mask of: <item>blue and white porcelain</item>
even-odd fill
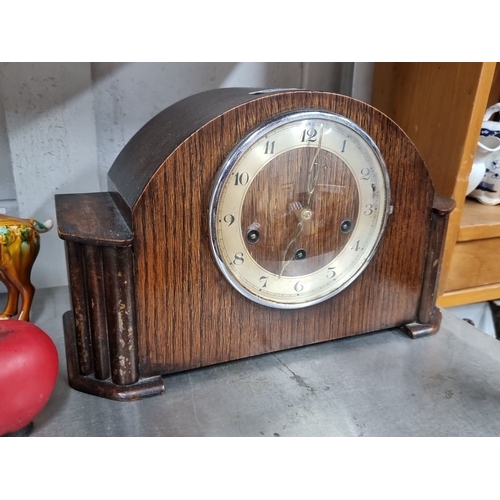
[[[496,113],[500,113],[500,102],[489,107],[485,113],[470,175],[467,191],[467,195],[486,205],[495,205],[500,204],[500,122],[491,119]]]
[[[500,103],[496,103],[498,104],[493,105],[487,109],[484,116],[482,125],[480,135],[484,137],[495,136],[500,136],[500,121],[492,121],[491,118],[495,113],[500,112]]]
[[[471,185],[471,177],[475,176],[473,183],[477,181],[477,177],[481,172],[484,174],[476,186],[468,195],[486,205],[495,205],[500,204],[500,137],[492,136],[480,137],[469,181],[469,189]]]

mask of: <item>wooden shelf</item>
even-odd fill
[[[500,253],[500,206],[487,206],[466,197],[469,176],[485,111],[491,105],[500,100],[500,64],[493,62],[459,63],[386,63],[376,63],[374,78],[372,104],[387,114],[401,126],[414,142],[425,161],[437,193],[452,198],[456,203],[456,210],[450,215],[442,262],[437,304],[444,307],[500,298],[500,265],[497,257]]]
[[[460,224],[457,240],[459,242],[469,241],[500,237],[500,205],[490,206],[484,205],[472,199],[466,199],[463,208],[463,213]]]
[[[500,284],[494,284],[490,285],[486,285],[447,292],[438,298],[437,305],[444,308],[452,307],[467,304],[487,301],[496,300],[500,297]]]
[[[492,206],[484,205],[472,199],[465,199],[456,242],[448,269],[445,292],[438,301],[438,305],[445,307],[489,300],[494,300],[500,298],[500,268],[497,263],[497,256],[500,252],[500,205]]]

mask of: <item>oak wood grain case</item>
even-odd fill
[[[447,198],[437,197],[423,160],[411,141],[392,120],[367,104],[333,93],[287,90],[260,93],[257,89],[238,88],[209,91],[184,99],[155,116],[127,144],[109,171],[109,192],[57,195],[56,200],[59,235],[66,243],[72,307],[64,317],[69,383],[76,389],[113,399],[130,400],[161,393],[164,389],[162,375],[294,347],[395,327],[403,327],[413,337],[437,332],[441,316],[435,304],[444,234],[452,203]],[[301,309],[279,309],[266,307],[246,299],[228,283],[215,264],[209,245],[208,206],[214,179],[226,156],[245,135],[264,121],[285,111],[314,108],[344,115],[365,130],[377,144],[388,168],[392,211],[377,252],[361,275],[345,290],[325,302]]]

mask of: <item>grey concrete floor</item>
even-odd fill
[[[46,331],[56,343],[60,356],[60,374],[52,396],[43,411],[35,418],[33,436],[261,436],[270,437],[303,436],[500,436],[500,342],[445,311],[441,330],[433,336],[413,341],[396,329],[298,348],[171,375],[165,377],[166,394],[135,402],[115,402],[79,392],[68,387],[61,315],[70,308],[67,287],[37,290],[31,321]]]

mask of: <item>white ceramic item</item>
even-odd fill
[[[476,177],[480,171],[484,172],[482,179],[476,187],[470,192],[469,196],[486,205],[495,205],[500,204],[500,137],[492,136],[480,137],[469,181],[469,189],[475,180],[470,181],[472,176]]]
[[[469,177],[468,185],[466,195],[470,195],[477,187],[482,180],[486,171],[486,166],[483,160],[478,159],[481,155],[476,152],[476,153],[472,167]]]

